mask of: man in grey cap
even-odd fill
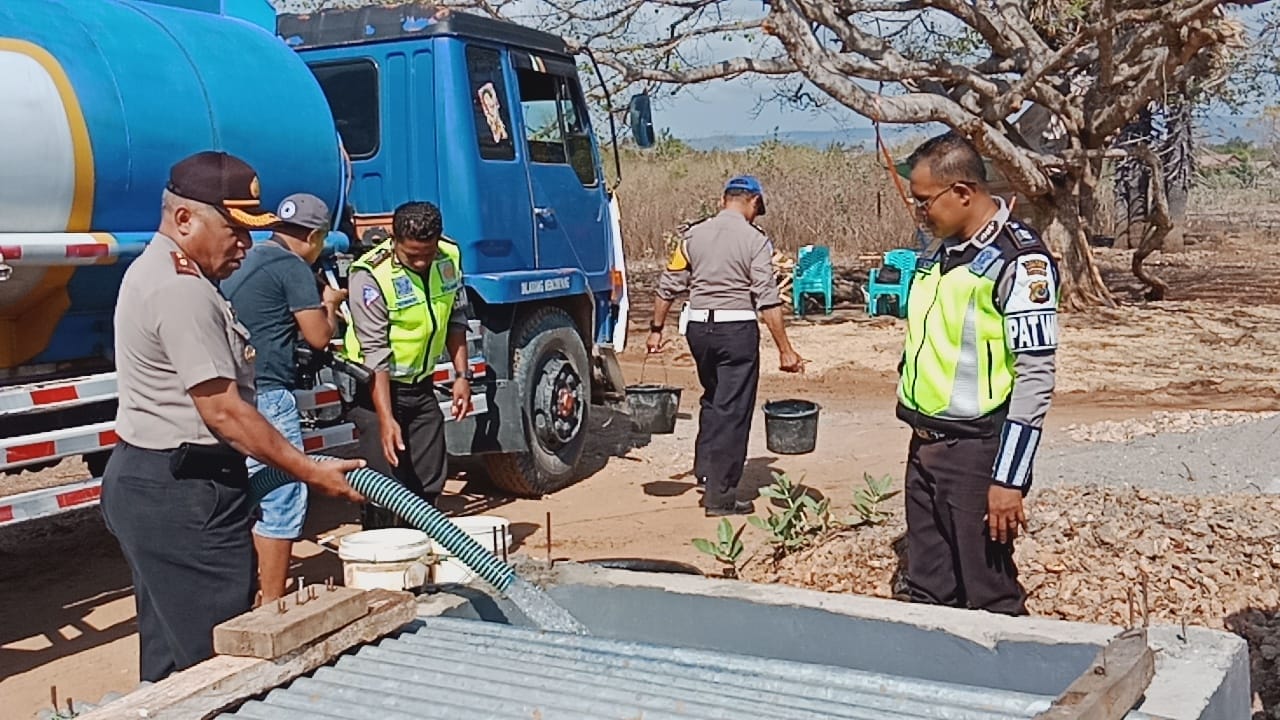
[[[248,252],[241,268],[221,284],[223,292],[250,333],[255,348],[256,402],[259,410],[295,447],[302,448],[300,416],[293,392],[296,385],[294,351],[298,335],[315,350],[325,349],[337,330],[337,310],[347,293],[324,285],[322,293],[311,267],[318,259],[331,224],[330,211],[324,201],[313,195],[301,193],[286,197],[279,206],[273,236]],[[263,498],[260,505],[261,517],[252,530],[258,565],[258,580],[264,603],[282,596],[285,592],[293,541],[300,537],[307,510],[307,487],[298,481],[277,488]],[[264,466],[250,457],[247,466],[251,475]]]

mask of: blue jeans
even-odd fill
[[[264,538],[292,540],[301,536],[306,515],[308,494],[306,485],[300,482],[292,482],[272,490],[262,500],[259,506],[260,519],[253,528],[254,533]],[[301,421],[295,397],[290,390],[279,388],[270,388],[259,391],[256,396],[257,409],[279,432],[297,448],[302,449]],[[247,462],[250,476],[266,466],[250,457]]]

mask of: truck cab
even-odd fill
[[[464,285],[483,355],[483,373],[472,390],[484,400],[485,412],[447,426],[447,442],[452,455],[481,455],[494,485],[521,496],[540,496],[572,482],[582,452],[591,405],[623,398],[624,384],[614,355],[625,336],[625,266],[614,213],[575,60],[560,37],[508,23],[440,8],[416,5],[279,16],[277,32],[307,63],[329,103],[347,160],[343,228],[352,239],[352,258],[389,235],[393,209],[409,200],[430,200],[441,208],[446,236],[461,248]]]

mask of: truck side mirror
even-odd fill
[[[632,96],[628,108],[628,121],[634,141],[641,148],[649,148],[654,146],[655,140],[652,118],[651,100],[647,93],[641,93]]]

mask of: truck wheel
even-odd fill
[[[513,345],[512,374],[522,400],[522,420],[530,451],[485,456],[486,469],[493,485],[515,496],[536,498],[563,488],[576,479],[576,468],[585,444],[585,428],[591,400],[591,377],[587,351],[571,317],[561,308],[545,307],[525,318],[516,332]]]

